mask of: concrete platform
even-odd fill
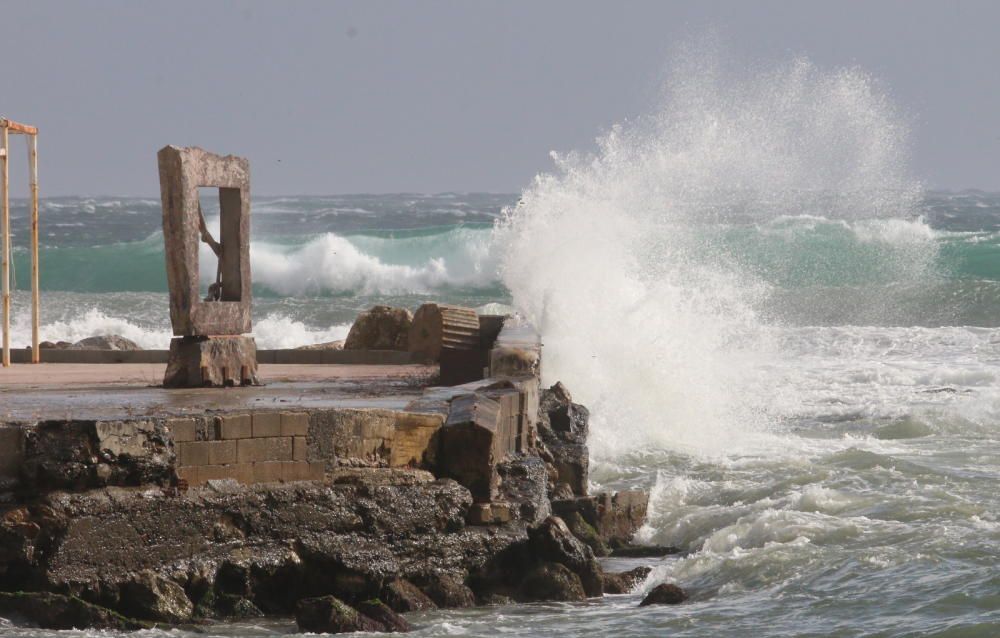
[[[165,368],[164,364],[127,364],[105,365],[71,364],[14,365],[0,371],[0,422],[31,421],[46,419],[113,419],[151,415],[164,416],[203,414],[207,411],[234,411],[250,409],[369,407],[400,409],[419,395],[438,373],[437,366],[411,365],[261,365],[259,371],[264,387],[232,388],[165,389],[160,386]]]

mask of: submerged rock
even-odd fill
[[[584,600],[587,596],[579,576],[562,564],[551,562],[547,562],[536,567],[527,574],[521,583],[520,592],[521,599],[527,601],[577,601]]]
[[[333,596],[318,597],[300,600],[296,606],[295,617],[299,630],[304,632],[319,633],[379,632],[385,630],[384,626],[375,620],[366,616],[343,601]]]
[[[122,608],[130,615],[148,620],[177,624],[189,621],[193,617],[194,607],[182,587],[176,583],[148,571],[139,574],[131,581],[124,584],[121,589]]]
[[[360,602],[356,607],[359,612],[381,624],[386,632],[395,633],[408,632],[413,630],[413,626],[401,616],[381,601],[377,599]]]
[[[128,631],[149,628],[149,624],[125,617],[111,610],[84,601],[76,597],[42,592],[0,592],[0,613],[6,617],[15,616],[22,618],[44,629],[64,630],[77,629],[104,629]]]
[[[630,545],[616,548],[611,553],[611,557],[634,558],[656,558],[680,553],[680,549],[672,546],[646,545]]]
[[[604,590],[606,594],[624,594],[629,593],[642,582],[652,571],[650,567],[646,566],[641,566],[625,572],[615,573],[603,573]]]
[[[666,604],[670,605],[679,604],[687,600],[688,596],[686,592],[677,585],[669,583],[662,583],[649,592],[646,597],[642,600],[639,606],[660,605]]]
[[[354,322],[344,343],[343,350],[408,350],[408,336],[412,319],[412,315],[408,309],[378,305],[360,314]]]
[[[404,579],[396,579],[385,587],[382,598],[390,608],[399,613],[437,609],[436,603],[415,585]]]
[[[434,572],[424,577],[425,582],[422,589],[427,596],[433,600],[436,605],[442,608],[461,608],[475,606],[476,602],[474,592],[456,577],[444,573]]]

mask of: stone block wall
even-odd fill
[[[166,426],[173,439],[176,452],[176,475],[190,486],[201,485],[210,480],[232,479],[245,484],[282,481],[321,480],[325,472],[325,464],[321,461],[310,461],[308,441],[310,415],[306,412],[262,412],[254,413],[171,419],[167,420]]]

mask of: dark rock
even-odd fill
[[[61,341],[56,342],[48,341],[43,341],[39,343],[39,350],[50,349],[68,349],[73,346],[73,342]],[[30,346],[27,347],[30,349]]]
[[[127,631],[149,628],[149,624],[127,618],[111,610],[84,601],[76,597],[42,592],[0,592],[0,614],[6,617],[16,616],[24,619],[44,629],[64,630],[77,629],[105,629]]]
[[[55,421],[38,423],[38,427],[25,431],[23,477],[27,487],[82,489],[107,485],[132,486],[155,484],[167,485],[172,478],[175,454],[170,436],[162,424],[154,421]]]
[[[528,532],[533,555],[542,561],[560,563],[578,575],[585,591],[590,596],[599,596],[603,594],[603,580],[601,576],[602,571],[590,547],[574,536],[562,519],[551,515],[538,527]]]
[[[590,547],[596,556],[608,556],[611,551],[605,540],[598,532],[583,516],[579,511],[572,511],[564,516],[564,520],[572,533]]]
[[[625,572],[615,573],[603,573],[604,590],[606,594],[624,594],[629,593],[636,587],[644,581],[647,576],[652,572],[651,568],[646,566],[641,566]]]
[[[432,572],[422,578],[422,591],[440,608],[457,608],[472,607],[476,604],[474,592],[459,579],[446,573]]]
[[[640,606],[667,604],[672,605],[681,603],[688,599],[687,593],[675,584],[664,583],[657,586],[641,601]]]
[[[525,601],[578,601],[583,600],[587,597],[579,576],[571,571],[563,564],[548,562],[537,566],[526,575],[521,584],[520,591],[520,598]]]
[[[386,630],[382,624],[362,614],[348,604],[333,596],[325,596],[300,600],[296,606],[295,617],[299,630],[305,632],[322,633],[378,632]]]
[[[649,497],[647,492],[636,490],[618,492],[613,495],[606,493],[598,494],[596,501],[596,521],[592,522],[598,533],[611,547],[619,547],[628,545],[638,530],[645,522],[647,513]]]
[[[634,558],[653,558],[676,554],[680,553],[680,549],[675,547],[652,545],[647,546],[639,545],[632,545],[615,548],[611,553],[611,557]]]
[[[516,517],[532,525],[538,524],[551,514],[551,505],[546,493],[548,480],[544,462],[536,456],[521,455],[516,457],[512,457],[496,467],[501,480],[500,499],[516,506]]]
[[[239,620],[257,618],[265,616],[264,612],[248,598],[223,594],[218,596],[216,600],[215,611],[230,620]]]
[[[109,350],[128,351],[137,351],[142,349],[138,344],[126,338],[116,335],[100,335],[86,338],[76,342],[69,349]]]
[[[181,586],[174,582],[158,576],[146,570],[121,587],[121,595],[120,608],[129,615],[148,620],[177,624],[189,621],[193,617],[194,607]]]
[[[545,448],[540,454],[551,463],[557,474],[556,483],[567,483],[574,494],[582,496],[587,494],[587,484],[589,468],[589,452],[586,445],[589,428],[589,412],[584,406],[573,403],[570,394],[560,382],[541,392],[538,424],[537,425],[541,446]]]
[[[575,496],[572,488],[568,483],[563,482],[557,484],[551,494],[551,500],[572,500]],[[558,470],[556,470],[556,477],[558,477]]]
[[[356,607],[359,612],[381,624],[386,632],[393,633],[398,633],[413,631],[413,626],[401,616],[381,601],[377,599],[360,602]]]
[[[413,317],[409,310],[402,308],[395,308],[379,305],[359,314],[351,328],[343,346],[344,350],[408,350],[408,335]]]
[[[480,598],[477,599],[479,605],[484,606],[502,606],[516,603],[515,599],[508,595],[497,593],[489,593]]]
[[[382,598],[391,609],[400,613],[437,609],[437,605],[414,584],[404,579],[396,579],[387,585],[383,591]]]

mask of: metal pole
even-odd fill
[[[2,236],[3,249],[2,268],[0,275],[2,279],[2,367],[10,367],[10,264],[11,254],[9,208],[9,190],[8,186],[9,174],[8,168],[9,158],[8,129],[5,121],[0,128],[0,177],[2,181],[0,185],[0,199],[2,199]]]
[[[32,277],[31,281],[32,291],[32,363],[40,363],[39,334],[40,309],[39,270],[39,192],[37,166],[37,133],[29,137],[29,158],[31,205]]]

